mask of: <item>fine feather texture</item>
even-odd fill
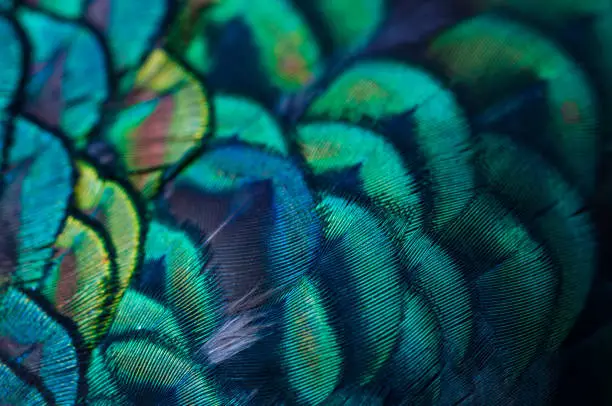
[[[602,384],[610,375],[610,248],[612,172],[606,162],[612,143],[612,61],[605,50],[612,46],[612,5],[603,0],[467,0],[272,0],[5,0],[0,0],[0,359],[0,405],[203,405],[308,406],[475,405],[508,406],[581,403],[609,405],[612,392]]]

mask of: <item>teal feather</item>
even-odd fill
[[[78,20],[83,20],[103,37],[112,62],[114,78],[118,83],[119,91],[124,94],[130,90],[136,76],[136,72],[146,57],[167,30],[167,25],[171,18],[173,9],[169,0],[156,0],[147,3],[147,7],[143,7],[139,2],[109,0],[73,0],[57,2],[52,0],[23,0],[24,3],[47,14],[60,17],[74,27]],[[94,66],[102,75],[107,75],[107,65]],[[93,60],[88,61],[87,58],[80,58],[80,64],[92,64]],[[93,70],[88,70],[83,67],[83,72],[99,73]],[[42,26],[31,31],[40,33]],[[94,45],[86,45],[87,48],[94,49]],[[72,85],[84,84],[79,81]],[[61,33],[57,33],[58,39],[61,38]],[[137,19],[139,24],[133,24]]]
[[[5,403],[27,399],[44,404],[48,401],[64,404],[75,404],[80,377],[76,350],[70,337],[63,327],[41,308],[26,294],[14,288],[10,288],[2,297],[0,304],[3,316],[0,322],[0,357],[2,361],[2,376],[8,378],[8,385],[14,385],[15,392],[24,394],[24,399],[16,399],[15,394],[5,389],[4,380],[0,394],[0,401]],[[16,369],[21,378],[27,376],[26,383],[18,383],[15,379]]]
[[[612,397],[603,385],[608,376],[611,211],[609,155],[612,99],[612,62],[605,50],[612,45],[612,6],[606,0],[465,0],[252,1],[170,0],[0,0],[0,404],[117,405],[462,405],[607,404]]]
[[[26,78],[27,50],[28,45],[24,40],[19,30],[19,26],[6,16],[0,16],[0,38],[3,38],[3,56],[0,68],[0,75],[4,78],[0,84],[0,143],[4,152],[7,143],[10,131],[11,115],[13,109],[20,104],[19,96],[23,90],[23,86]],[[5,166],[5,156],[2,156],[0,165]]]
[[[0,90],[0,108],[2,111],[2,124],[7,120],[7,110],[15,103],[15,99],[19,91],[25,74],[24,70],[25,60],[27,57],[27,44],[23,42],[18,30],[19,26],[15,25],[9,18],[2,16],[0,20],[0,34],[3,39],[3,56],[1,70],[3,79]]]
[[[552,261],[556,262],[560,272],[558,276],[560,286],[556,306],[560,318],[551,328],[551,343],[553,347],[559,345],[559,338],[567,334],[569,327],[567,320],[576,318],[579,309],[570,304],[584,302],[592,283],[596,249],[591,222],[585,208],[584,200],[577,191],[567,184],[561,175],[552,168],[538,155],[529,151],[519,151],[520,145],[515,144],[507,137],[500,135],[482,134],[481,149],[478,160],[482,175],[509,208],[515,211],[539,241],[546,246]]]
[[[345,343],[347,362],[345,381],[351,384],[365,385],[373,380],[390,357],[401,320],[401,269],[391,241],[381,229],[383,222],[378,220],[367,210],[345,199],[331,195],[324,195],[317,208],[324,222],[324,234],[327,242],[322,251],[322,260],[316,273],[320,275],[336,303],[333,309],[342,317],[338,327],[343,330],[342,339]],[[368,244],[361,250],[360,244]]]
[[[80,147],[84,145],[85,138],[100,119],[103,106],[109,95],[109,84],[106,55],[100,43],[87,27],[72,24],[30,9],[20,9],[15,15],[26,32],[32,48],[32,59],[27,90],[28,99],[26,110],[51,126],[62,130]]]
[[[400,145],[410,145],[405,152],[416,158],[409,163],[414,171],[425,170],[434,201],[431,214],[433,222],[439,227],[454,219],[472,196],[474,185],[473,169],[469,165],[471,156],[470,133],[465,115],[452,93],[429,74],[418,68],[392,61],[364,61],[350,67],[331,83],[329,87],[307,110],[306,117],[324,117],[360,123],[364,118],[378,122],[402,115],[410,116],[410,120],[400,121],[396,126],[394,141]],[[411,92],[405,92],[401,86],[405,83],[411,83]],[[423,162],[424,169],[419,167],[419,161]],[[447,181],[452,178],[452,184]]]
[[[67,209],[73,192],[74,182],[74,171],[70,155],[61,139],[33,122],[23,117],[17,117],[15,123],[7,158],[8,174],[4,179],[4,187],[1,206],[2,218],[6,225],[3,237],[3,255],[9,255],[9,263],[14,269],[13,281],[19,284],[31,284],[38,281],[53,253],[51,247],[62,227],[67,214]]]
[[[391,387],[400,393],[402,397],[410,397],[415,399],[417,404],[435,404],[438,400],[441,389],[440,375],[442,368],[443,357],[442,348],[443,339],[441,327],[432,304],[428,303],[416,293],[407,292],[404,297],[404,314],[400,330],[400,335],[390,362],[389,376]]]
[[[255,102],[243,97],[231,95],[220,94],[215,97],[215,119],[217,126],[212,142],[220,142],[231,139],[239,140],[245,143],[263,148],[277,154],[284,156],[289,155],[289,147],[279,124],[271,114]]]
[[[0,390],[0,399],[4,402],[9,402],[14,405],[18,402],[26,402],[26,404],[36,406],[43,406],[47,404],[47,402],[41,393],[33,386],[29,385],[25,382],[8,366],[3,363],[0,363],[0,379],[4,385]]]

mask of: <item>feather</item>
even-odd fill
[[[314,122],[298,127],[296,140],[307,163],[317,178],[317,184],[332,192],[347,192],[356,195],[361,194],[372,204],[376,205],[387,213],[392,213],[418,228],[423,220],[423,201],[416,177],[406,168],[403,159],[386,140],[383,136],[356,126],[332,122]],[[357,178],[351,182],[351,177]]]
[[[279,92],[293,92],[314,79],[321,68],[321,52],[318,44],[305,20],[289,0],[282,0],[271,3],[264,0],[254,2],[230,1],[227,7],[220,6],[224,21],[216,31],[211,47],[215,50],[213,54],[214,66],[210,74],[210,82],[222,91],[252,96],[265,103],[271,103]],[[240,67],[245,64],[253,68],[249,71],[244,73]]]
[[[559,346],[561,339],[568,333],[569,327],[567,321],[575,318],[585,301],[592,282],[595,269],[595,246],[591,222],[584,210],[584,201],[578,192],[570,187],[565,180],[538,155],[529,151],[519,151],[519,146],[508,138],[501,135],[483,134],[479,159],[482,174],[506,203],[511,208],[522,218],[534,235],[548,247],[551,256],[559,265],[561,286],[558,294],[557,313],[559,318],[552,327],[551,338],[551,346]]]
[[[308,19],[313,27],[318,28],[316,35],[320,37],[323,45],[335,50],[347,50],[364,45],[375,32],[382,22],[387,13],[387,0],[360,0],[356,2],[343,1],[329,2],[318,0],[314,1],[296,0],[296,4]]]
[[[4,79],[0,82],[0,138],[3,149],[7,141],[7,127],[11,119],[11,113],[20,103],[19,97],[23,91],[24,85],[27,79],[26,75],[28,60],[28,51],[29,43],[23,39],[23,33],[20,29],[19,25],[13,20],[3,14],[0,18],[0,37],[3,38],[3,57],[0,66],[0,73]]]
[[[60,129],[80,147],[84,145],[86,138],[100,118],[103,106],[110,94],[108,62],[102,45],[88,27],[65,21],[28,8],[22,8],[16,14],[16,18],[25,30],[32,49],[32,61],[28,77],[26,106],[26,110],[51,127]]]
[[[146,196],[150,197],[159,191],[164,176],[178,166],[185,155],[196,148],[209,131],[211,119],[208,91],[197,77],[186,69],[162,48],[154,50],[139,71],[132,89],[121,104],[110,111],[100,138],[112,148],[125,168],[133,185]]]
[[[212,405],[220,405],[224,404],[216,394],[215,389],[207,378],[195,365],[182,357],[172,347],[146,339],[141,340],[128,338],[110,343],[101,353],[94,353],[93,366],[102,370],[94,369],[96,377],[108,376],[110,380],[98,385],[105,384],[104,394],[111,394],[117,390],[123,390],[120,397],[114,398],[120,402],[153,402],[161,396],[177,404],[187,404],[200,403]],[[108,360],[106,365],[98,365],[103,359]]]
[[[606,402],[610,397],[603,384],[609,375],[610,208],[608,155],[612,99],[610,2],[602,0],[464,0],[371,0],[339,1],[153,0],[0,0],[0,404],[293,406],[344,405],[533,405]]]
[[[10,404],[17,404],[17,402],[27,402],[28,405],[42,406],[48,404],[41,392],[23,380],[8,366],[1,362],[0,367],[0,378],[3,383],[2,393],[0,391],[0,400],[1,400]]]
[[[372,39],[363,52],[367,54],[397,47],[417,47],[435,34],[468,16],[473,12],[473,7],[467,2],[458,2],[446,0],[403,0],[401,1],[388,1],[391,5],[385,20],[378,27]]]
[[[199,348],[211,335],[220,322],[220,313],[216,311],[216,297],[210,274],[204,273],[205,262],[188,236],[163,224],[153,222],[147,238],[142,273],[159,271],[154,265],[157,260],[163,260],[168,275],[158,287],[134,282],[122,298],[108,335],[95,351],[88,372],[90,383],[90,397],[93,401],[101,396],[109,396],[117,402],[126,402],[132,399],[152,399],[156,396],[168,396],[178,402],[204,402],[208,404],[222,404],[219,392],[211,381],[208,373],[200,368],[194,358]],[[148,359],[147,364],[140,367],[130,358],[125,358],[128,347],[132,357]],[[167,373],[159,370],[161,366],[174,365]]]
[[[67,218],[64,228],[54,244],[56,259],[50,263],[37,288],[46,299],[63,315],[73,320],[76,324],[79,332],[88,347],[92,347],[98,343],[107,331],[113,314],[113,297],[117,292],[117,270],[116,257],[109,238],[101,229],[100,225],[93,222],[88,222],[76,214]]]
[[[390,239],[384,235],[376,218],[365,209],[345,199],[331,195],[324,195],[317,208],[323,219],[326,242],[323,248],[322,259],[317,271],[335,299],[334,311],[343,316],[339,323],[343,332],[342,336],[347,354],[346,381],[352,384],[366,385],[373,379],[390,356],[401,319],[401,300],[400,267]],[[354,249],[365,240],[369,240],[367,249],[359,251]]]
[[[329,319],[329,312],[326,308],[325,303],[317,284],[305,277],[288,296],[284,315],[285,319],[281,355],[289,384],[293,390],[296,401],[302,404],[318,404],[325,400],[334,390],[338,383],[342,372],[342,357],[340,345]]]
[[[145,259],[143,272],[160,272],[157,268],[151,266],[157,261],[162,261],[166,270],[163,285],[159,290],[143,289],[143,291],[154,297],[165,298],[168,307],[173,310],[177,320],[182,326],[184,334],[192,351],[197,351],[204,345],[221,323],[221,312],[219,308],[221,301],[218,290],[214,281],[207,256],[192,242],[188,234],[178,229],[174,229],[160,223],[152,222],[145,249]]]
[[[234,301],[248,293],[253,286],[261,285],[261,289],[285,289],[296,282],[314,264],[319,244],[319,225],[314,213],[314,201],[298,169],[289,161],[245,145],[225,145],[211,150],[203,155],[176,178],[167,196],[170,211],[179,222],[190,223],[196,226],[204,233],[212,250],[217,273],[228,301]]]
[[[185,56],[193,52],[193,43],[202,38],[197,36],[197,31],[202,28],[202,23],[208,22],[204,15],[220,2],[220,0],[184,0],[181,5],[172,27],[165,40],[172,51],[181,53]]]
[[[117,272],[117,290],[115,294],[115,305],[121,298],[132,278],[139,268],[146,232],[142,203],[125,182],[104,177],[95,166],[81,159],[77,164],[79,178],[74,190],[76,207],[102,226],[106,232],[116,254]]]
[[[147,7],[143,7],[137,3],[113,0],[63,0],[58,2],[51,0],[22,0],[31,7],[66,19],[74,24],[75,20],[83,20],[89,25],[95,28],[103,38],[112,62],[112,76],[117,83],[119,92],[123,95],[130,90],[136,76],[136,71],[165,32],[167,23],[170,19],[172,11],[171,2],[167,0],[156,0],[148,3]],[[140,24],[133,24],[133,20],[138,20]]]
[[[46,312],[24,292],[12,287],[0,298],[1,317],[0,322],[0,379],[3,384],[0,388],[0,399],[1,403],[21,402],[26,400],[32,404],[45,404],[52,403],[75,404],[78,384],[80,379],[77,352],[71,338],[63,327],[54,319],[54,315]]]
[[[540,150],[549,156],[585,193],[592,194],[597,150],[597,114],[593,91],[580,67],[558,46],[529,28],[510,19],[492,15],[484,15],[462,23],[443,33],[432,42],[427,51],[427,56],[440,65],[454,85],[465,89],[473,109],[480,109],[496,100],[497,95],[515,92],[531,81],[538,80],[546,83],[548,114],[543,114],[533,121],[523,121],[521,134],[537,148],[541,145]],[[532,137],[531,125],[545,119],[545,130],[541,137]]]
[[[13,282],[23,286],[38,282],[42,276],[46,263],[52,256],[52,245],[60,231],[66,218],[66,211],[73,192],[74,178],[74,171],[70,157],[62,140],[36,123],[23,117],[18,117],[15,121],[11,144],[8,150],[6,164],[10,170],[5,175],[0,207],[0,214],[5,225],[2,238],[2,252],[5,263],[2,268],[13,271]]]
[[[473,172],[470,166],[470,134],[466,117],[452,94],[430,75],[417,68],[391,61],[364,61],[349,68],[339,76],[319,98],[315,99],[307,111],[306,117],[328,117],[332,119],[343,119],[358,123],[366,119],[373,120],[386,130],[392,129],[390,135],[394,143],[407,146],[403,152],[417,157],[410,160],[416,173],[420,168],[416,165],[421,158],[427,177],[426,182],[431,183],[434,194],[433,222],[440,227],[455,218],[470,198],[474,185]],[[402,91],[401,83],[413,83],[413,92]],[[411,119],[399,119],[404,114]],[[453,178],[452,185],[445,180]]]
[[[210,142],[222,142],[226,140],[237,140],[245,143],[263,148],[279,155],[289,156],[289,147],[280,125],[272,115],[255,102],[244,97],[220,94],[214,97],[216,130]]]

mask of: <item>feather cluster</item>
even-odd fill
[[[602,0],[504,0],[330,0],[125,0],[0,0],[0,404],[7,405],[545,405],[554,398],[563,346],[588,302],[598,271],[602,234],[598,207],[609,208],[612,198],[602,195],[602,152],[611,144],[612,58],[603,49],[612,46],[612,5]],[[576,354],[589,354],[593,347],[583,343]]]

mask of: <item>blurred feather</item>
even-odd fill
[[[472,6],[467,2],[457,2],[449,0],[400,0],[396,1],[390,1],[391,5],[387,18],[379,27],[373,38],[364,50],[366,54],[396,47],[417,46],[441,30],[454,24],[472,13]]]

